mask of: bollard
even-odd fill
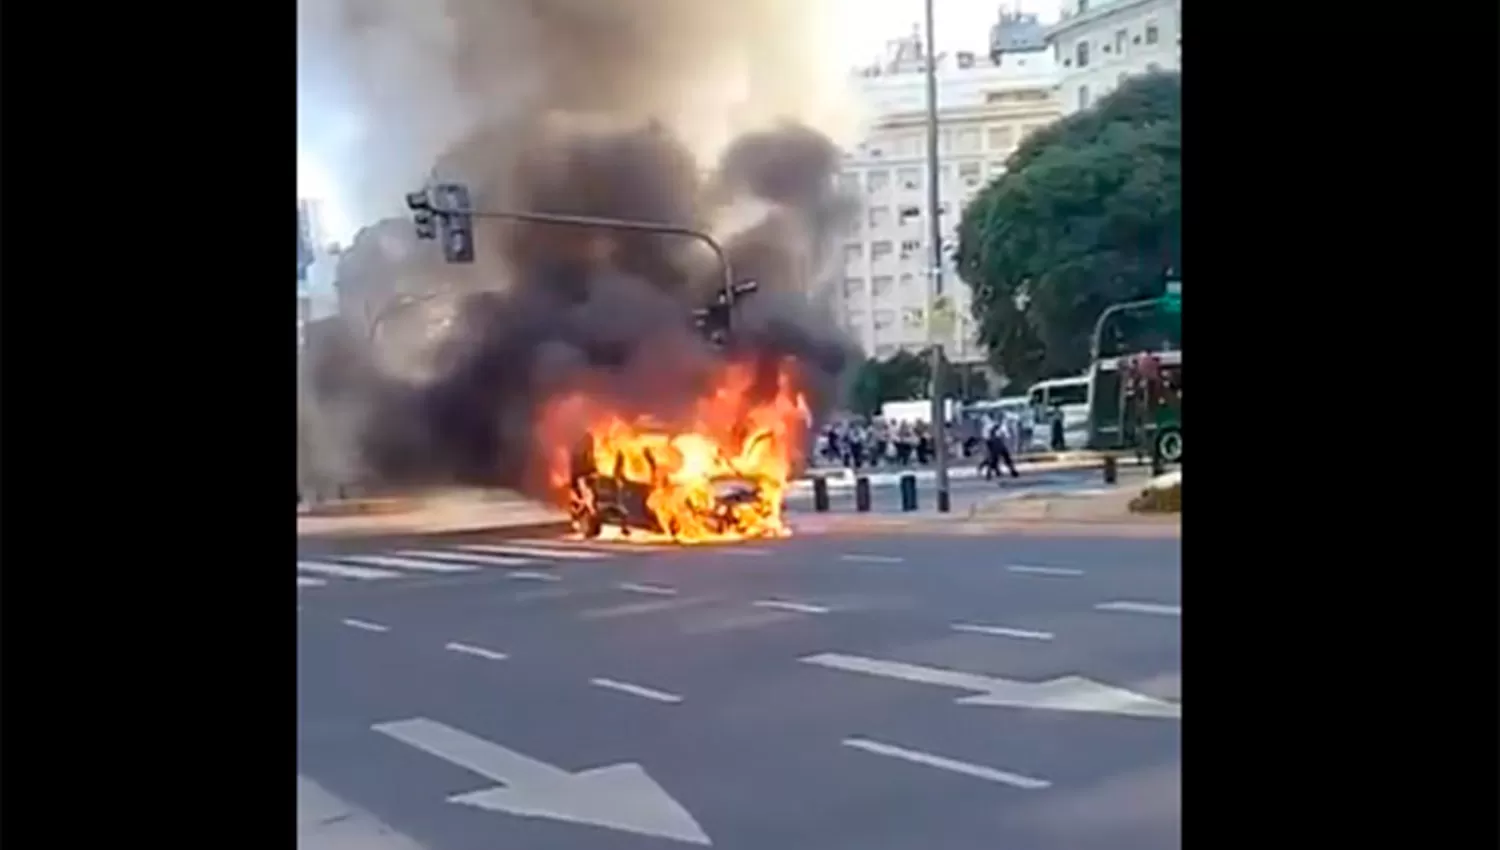
[[[908,512],[917,510],[917,497],[916,478],[914,474],[906,473],[901,476],[899,480],[900,498],[902,511]]]
[[[1152,442],[1151,457],[1151,475],[1153,478],[1161,476],[1164,472],[1164,463],[1160,449],[1160,440],[1154,438]]]
[[[814,510],[817,512],[827,512],[829,509],[829,497],[827,479],[820,475],[813,478],[813,496]]]
[[[939,490],[937,494],[937,510],[941,513],[949,513],[951,509],[950,494],[948,490]]]
[[[871,505],[871,496],[870,483],[868,478],[864,476],[860,476],[856,479],[855,486],[855,507],[858,512],[869,512]]]
[[[1115,456],[1111,454],[1105,456],[1103,462],[1103,473],[1104,483],[1110,485],[1116,484],[1118,479],[1117,466],[1117,460]]]

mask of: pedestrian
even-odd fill
[[[1051,450],[1055,452],[1066,451],[1064,419],[1062,408],[1059,404],[1053,408],[1050,426],[1051,430],[1050,435]]]
[[[986,440],[986,463],[989,468],[985,475],[987,481],[992,473],[996,478],[1000,477],[999,463],[1004,463],[1012,478],[1019,478],[1018,473],[1007,446],[1006,419],[996,423]]]

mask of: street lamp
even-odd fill
[[[932,263],[932,278],[929,290],[929,323],[942,295],[943,241],[940,217],[939,152],[936,61],[934,29],[934,0],[925,0],[925,48],[928,206]],[[936,499],[938,512],[950,511],[950,496],[947,461],[946,427],[942,380],[943,348],[940,339],[934,339],[932,347],[932,404],[931,413],[935,468]]]

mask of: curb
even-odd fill
[[[416,507],[412,500],[396,498],[381,498],[377,499],[359,499],[325,503],[298,509],[297,517],[342,517],[362,515],[384,515],[410,512]]]

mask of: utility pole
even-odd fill
[[[940,185],[936,57],[934,27],[934,0],[925,0],[925,54],[927,125],[927,173],[929,232],[932,266],[928,305],[928,327],[934,327],[934,313],[943,294],[943,269],[942,226],[940,212]],[[934,446],[936,498],[938,512],[950,512],[950,498],[942,369],[944,359],[941,339],[933,338],[931,350],[932,399],[931,430]]]

